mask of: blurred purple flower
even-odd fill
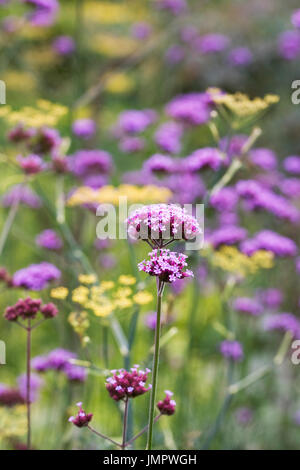
[[[208,93],[190,93],[177,96],[169,102],[166,106],[166,114],[171,117],[182,122],[192,125],[200,125],[204,124],[209,121],[211,112],[214,106],[212,99]]]
[[[233,309],[240,313],[246,313],[255,316],[261,315],[263,312],[263,308],[261,304],[256,300],[248,297],[237,297],[233,302]]]
[[[39,392],[44,383],[44,382],[37,374],[31,373],[30,378],[30,396],[29,398],[31,403],[35,402],[38,398],[39,394]],[[27,399],[27,378],[26,374],[22,374],[22,375],[18,377],[18,384],[21,396],[23,397],[24,401]]]
[[[253,55],[249,48],[245,47],[238,47],[233,49],[232,49],[228,57],[229,63],[234,66],[241,67],[249,65],[253,60]]]
[[[119,148],[122,152],[129,154],[139,152],[143,150],[145,146],[145,141],[143,138],[135,136],[126,136],[120,139]]]
[[[53,264],[46,262],[42,262],[38,264],[32,264],[25,268],[19,270],[14,273],[13,278],[13,285],[17,287],[22,287],[29,290],[39,291],[46,287],[50,281],[57,280],[61,277],[61,272]]]
[[[213,33],[201,36],[194,41],[194,46],[195,46],[197,50],[201,51],[203,54],[207,54],[220,52],[227,48],[229,44],[229,38],[226,36],[221,34]]]
[[[79,119],[73,122],[72,129],[73,134],[80,138],[84,139],[88,139],[92,137],[95,133],[96,131],[96,124],[94,120],[86,118],[87,119]]]
[[[183,128],[179,123],[173,122],[165,122],[157,129],[155,134],[154,139],[156,143],[163,151],[168,152],[172,154],[178,154],[181,149],[181,139],[183,132]]]
[[[194,152],[185,158],[184,162],[184,166],[186,171],[195,172],[199,171],[203,169],[209,168],[216,171],[221,167],[224,161],[222,153],[216,148],[210,147],[206,147],[194,151]]]
[[[221,245],[232,245],[240,242],[246,238],[247,234],[247,230],[241,227],[235,226],[224,226],[214,231],[209,235],[208,240],[213,246],[214,248],[218,248]]]
[[[149,159],[145,161],[143,165],[143,169],[148,172],[151,172],[161,174],[169,174],[175,171],[176,167],[176,164],[173,158],[169,156],[160,154],[153,154]]]
[[[279,36],[278,43],[278,49],[279,53],[284,59],[289,60],[293,60],[297,58],[300,54],[300,31],[289,30],[284,32]]]
[[[252,421],[253,417],[253,411],[248,407],[241,407],[236,410],[235,417],[238,424],[245,425],[249,424]]]
[[[294,11],[291,17],[291,23],[292,23],[294,27],[299,28],[300,28],[300,9],[299,9],[295,11]]]
[[[53,43],[53,48],[56,53],[62,56],[67,56],[72,54],[75,50],[75,42],[74,40],[71,36],[64,35],[56,37]]]
[[[290,156],[284,159],[283,166],[286,171],[293,174],[300,174],[300,156]]]
[[[220,345],[220,351],[224,358],[230,359],[234,361],[240,361],[242,360],[244,355],[242,345],[237,341],[224,340]]]
[[[185,53],[184,49],[181,45],[174,44],[167,49],[165,53],[165,58],[166,62],[170,65],[175,65],[179,63],[184,59]]]
[[[240,156],[242,152],[244,146],[248,139],[248,135],[238,134],[231,137],[224,137],[220,140],[219,144],[221,151],[228,155],[229,159],[235,156]]]
[[[143,110],[127,110],[121,113],[118,120],[117,127],[118,128],[125,133],[131,134],[135,134],[140,133],[147,129],[150,125],[154,123],[157,117],[156,112],[150,109]]]
[[[109,174],[111,171],[113,166],[112,159],[111,155],[107,152],[102,150],[79,150],[71,157],[72,161],[71,165],[72,171],[75,175],[81,178],[89,176],[93,176],[98,173],[99,174]]]
[[[298,250],[296,243],[292,240],[277,233],[270,230],[264,230],[256,234],[254,238],[244,241],[241,245],[242,252],[250,256],[254,253],[259,250],[265,250],[270,251],[277,256],[282,257],[291,256],[295,256]]]
[[[259,298],[265,307],[272,309],[275,309],[279,307],[283,300],[283,294],[281,290],[280,289],[272,288],[267,288],[269,289],[261,290],[259,293]]]
[[[36,244],[46,249],[51,250],[59,250],[63,247],[63,243],[61,239],[54,230],[50,229],[46,229],[36,236]]]
[[[30,12],[28,16],[29,20],[34,26],[45,27],[51,26],[55,22],[59,9],[59,4],[57,0],[21,0],[25,3],[34,8],[32,12]]]
[[[250,151],[249,154],[250,161],[255,165],[263,169],[264,170],[270,171],[276,169],[277,165],[277,159],[275,154],[272,150],[265,148],[257,148]]]
[[[185,12],[187,9],[187,4],[185,0],[156,0],[155,5],[157,9],[169,11],[176,16],[181,14]]]
[[[38,155],[32,154],[26,157],[18,156],[17,161],[20,166],[27,175],[32,175],[41,172],[44,168],[45,170],[46,166],[43,161]]]
[[[3,195],[2,202],[3,207],[10,207],[18,202],[25,205],[29,206],[30,208],[37,209],[42,206],[42,201],[36,193],[32,191],[30,187],[20,184],[14,186],[7,192]]]
[[[136,22],[138,23],[134,23],[131,28],[131,33],[134,38],[142,40],[148,39],[152,32],[152,28],[150,24],[145,22]]]
[[[284,312],[285,313],[274,314],[265,319],[264,323],[264,327],[266,331],[273,330],[278,330],[286,332],[290,332],[294,338],[300,339],[300,322],[298,318],[292,314]]]
[[[212,207],[221,212],[228,211],[233,211],[236,207],[238,200],[238,196],[234,187],[225,187],[220,190],[216,193],[213,194],[210,199],[210,203]]]

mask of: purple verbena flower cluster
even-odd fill
[[[111,398],[116,401],[126,400],[130,398],[134,398],[145,393],[151,389],[151,386],[146,387],[146,383],[148,379],[149,369],[144,370],[140,370],[137,364],[128,371],[124,369],[116,370],[111,371],[113,375],[106,380],[106,388]]]

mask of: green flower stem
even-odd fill
[[[88,424],[87,428],[96,435],[108,441],[117,446],[122,448],[122,445],[119,443],[113,440],[97,431],[89,425]]]
[[[31,450],[31,408],[30,395],[31,365],[30,366],[31,358],[31,321],[32,320],[28,319],[27,332],[27,337],[26,360],[26,397],[27,419],[27,450]]]
[[[125,450],[126,445],[127,429],[128,411],[129,400],[128,397],[125,399],[125,403],[123,427],[122,445],[122,449]]]
[[[126,447],[130,445],[137,439],[141,436],[148,430],[149,426],[149,424],[147,424],[142,430],[131,439],[128,441],[127,441],[125,445]],[[159,420],[162,415],[161,413],[154,418],[154,423],[155,423]]]
[[[147,445],[146,449],[151,451],[152,447],[153,426],[154,422],[154,413],[156,393],[158,373],[159,361],[160,340],[161,328],[161,311],[164,282],[158,280],[157,285],[157,313],[155,333],[155,347],[153,360],[152,379],[152,385],[150,401],[149,418],[148,424],[149,428],[148,427]]]

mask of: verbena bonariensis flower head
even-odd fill
[[[300,32],[297,30],[287,30],[280,34],[278,41],[278,49],[279,53],[284,59],[289,60],[295,60],[300,54]]]
[[[270,309],[275,309],[279,307],[283,300],[283,294],[281,290],[276,288],[270,288],[263,290],[259,291],[259,298],[261,302],[262,302],[264,306]]]
[[[290,156],[286,157],[283,163],[284,169],[288,172],[292,174],[296,174],[299,175],[300,173],[300,157],[292,155],[293,156]]]
[[[113,375],[107,379],[106,388],[108,391],[111,398],[116,401],[125,400],[130,398],[134,398],[145,393],[151,389],[151,385],[146,386],[146,384],[150,370],[149,369],[143,370],[139,370],[139,366],[137,364],[128,371],[123,369],[111,371]]]
[[[83,367],[75,365],[70,362],[72,359],[76,359],[77,355],[69,350],[59,348],[52,351],[47,355],[37,356],[31,360],[31,367],[38,372],[43,373],[49,370],[59,371],[65,374],[65,375],[70,382],[84,382],[87,377],[87,370]]]
[[[147,171],[154,173],[163,174],[169,174],[175,171],[176,170],[176,166],[175,162],[173,158],[167,155],[158,154],[154,154],[148,159],[144,162],[143,167],[144,170]]]
[[[75,175],[81,178],[97,174],[108,174],[111,172],[113,164],[111,155],[107,152],[102,150],[80,150],[76,152],[72,158],[72,170]]]
[[[214,33],[210,34],[204,35],[199,38],[195,40],[195,46],[198,50],[204,54],[208,54],[220,52],[224,50],[229,44],[229,39],[227,36],[220,34],[217,33]]]
[[[299,9],[295,11],[294,11],[291,17],[291,21],[294,27],[299,28],[300,28],[300,9]]]
[[[36,131],[32,128],[27,128],[21,123],[20,123],[10,130],[8,134],[8,139],[12,142],[13,142],[17,143],[25,141],[34,136],[35,132]]]
[[[35,26],[42,27],[47,27],[51,26],[54,22],[56,18],[57,14],[59,10],[59,4],[57,0],[21,0],[25,3],[32,7],[33,7],[33,11],[29,15],[29,19],[31,23]]]
[[[139,270],[147,273],[152,276],[157,276],[161,282],[166,282],[171,283],[180,279],[189,277],[193,277],[193,273],[189,270],[185,270],[187,256],[181,253],[173,252],[167,249],[156,249],[149,253],[150,260],[144,260],[140,263],[138,265]]]
[[[161,125],[157,130],[155,134],[154,139],[156,143],[163,151],[174,154],[178,154],[181,149],[181,139],[183,132],[183,128],[180,123],[169,121],[171,122],[166,122]]]
[[[26,289],[38,291],[46,287],[50,281],[57,280],[61,277],[61,273],[59,269],[51,263],[45,262],[37,264],[33,264],[25,268],[19,270],[14,273],[13,278],[13,285],[16,287],[22,287]]]
[[[202,232],[196,219],[183,208],[174,204],[154,204],[152,205],[145,206],[133,212],[127,220],[128,232],[129,236],[133,239],[151,240],[157,245],[156,241],[161,241],[170,239],[185,240],[189,240],[194,238]]]
[[[161,413],[161,414],[166,415],[173,415],[175,412],[176,407],[176,403],[174,399],[172,399],[173,394],[171,391],[167,390],[165,392],[166,395],[165,398],[157,403],[157,407]]]
[[[206,123],[210,120],[211,114],[214,104],[212,99],[208,93],[190,93],[186,94],[177,96],[167,104],[166,109],[166,114],[177,120],[182,122],[186,124],[195,125],[201,125]]]
[[[36,244],[43,248],[50,250],[59,250],[63,247],[63,243],[61,239],[54,230],[50,229],[47,229],[37,235],[36,240]]]
[[[128,110],[121,113],[118,120],[117,127],[122,133],[129,134],[137,134],[142,132],[148,128],[152,123],[154,123],[157,117],[156,112],[150,109],[146,109],[144,110]]]
[[[96,124],[94,120],[92,119],[87,118],[83,119],[79,119],[73,122],[72,129],[73,134],[80,138],[84,139],[88,139],[94,135],[96,131]]]
[[[79,410],[76,416],[71,416],[68,421],[72,423],[76,426],[80,428],[86,426],[88,426],[89,422],[92,420],[93,414],[91,413],[87,413],[83,410],[82,406],[82,402],[80,402],[76,404],[79,408]]]
[[[54,40],[53,44],[53,48],[56,53],[62,56],[67,56],[73,53],[75,49],[75,43],[74,39],[70,36],[64,35],[60,36],[59,36]]]
[[[255,165],[267,171],[275,170],[277,166],[277,158],[275,153],[271,150],[267,148],[255,148],[257,149],[252,149],[249,153],[249,157],[251,162]]]
[[[256,300],[248,297],[239,297],[234,300],[233,304],[233,308],[237,311],[241,313],[246,313],[255,316],[261,315],[263,312],[263,308],[261,304]]]
[[[156,8],[163,10],[170,11],[172,14],[176,16],[181,14],[187,10],[187,4],[185,0],[157,0],[155,4]]]
[[[237,341],[223,340],[220,346],[220,351],[223,356],[228,359],[230,359],[234,361],[241,361],[243,357],[243,349],[241,344]]]
[[[207,148],[198,149],[192,153],[192,154],[185,158],[184,162],[184,166],[187,171],[194,172],[209,168],[216,171],[224,164],[224,157],[220,150],[216,148],[207,147]]]
[[[28,297],[25,299],[20,299],[15,305],[7,307],[5,311],[4,316],[8,321],[16,321],[20,319],[26,320],[27,319],[35,319],[37,314],[41,313],[44,317],[46,319],[55,317],[58,313],[58,311],[55,305],[51,303],[42,305],[41,299],[33,299]]]
[[[43,379],[36,374],[31,373],[30,378],[30,403],[32,403],[38,399],[39,393],[40,390],[44,383]],[[25,402],[26,399],[27,401],[27,374],[23,374],[18,377],[18,385],[21,397],[22,396]]]
[[[28,175],[32,175],[41,172],[45,167],[45,165],[42,160],[38,155],[32,154],[26,157],[19,156],[17,159],[18,163],[24,172],[24,173]]]
[[[11,407],[19,404],[23,404],[26,402],[25,401],[21,394],[19,389],[15,387],[9,387],[5,385],[0,384],[0,405],[3,406]]]
[[[300,339],[300,321],[296,316],[291,313],[283,312],[285,313],[274,314],[269,317],[265,319],[264,326],[266,330],[279,330],[285,332],[290,332],[294,338]]]
[[[221,245],[233,245],[245,239],[247,235],[247,230],[241,227],[228,225],[229,226],[224,226],[214,231],[209,237],[209,242],[214,246],[212,247],[217,248]]]
[[[241,245],[241,251],[249,256],[259,250],[266,250],[271,252],[278,257],[282,257],[295,256],[298,250],[296,243],[292,239],[288,238],[270,230],[263,230],[255,235],[253,238],[245,241]]]
[[[241,67],[249,65],[253,60],[253,55],[249,48],[245,47],[238,47],[231,50],[228,59],[230,64],[234,66]]]
[[[34,209],[38,209],[42,206],[42,202],[40,198],[36,193],[32,191],[30,187],[20,184],[15,185],[8,191],[3,195],[2,202],[3,207],[10,207],[17,203],[23,204],[29,207]]]
[[[35,153],[39,155],[42,154],[47,154],[52,152],[57,149],[60,145],[62,141],[61,137],[59,133],[56,129],[48,127],[41,127],[29,143],[29,148]]]

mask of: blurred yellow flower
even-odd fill
[[[233,94],[223,93],[218,89],[213,88],[207,90],[211,95],[214,101],[218,105],[223,105],[227,108],[233,113],[240,117],[244,117],[254,115],[266,109],[271,105],[276,103],[279,101],[279,97],[276,95],[271,95],[269,94],[262,98],[257,97],[253,99],[250,98],[245,94],[238,92]]]
[[[221,268],[222,270],[238,274],[245,276],[248,274],[252,274],[261,269],[268,269],[272,268],[274,256],[271,252],[263,250],[259,250],[251,256],[248,256],[240,252],[237,248],[230,246],[223,246],[217,251],[213,253],[212,258],[212,265]]]
[[[85,19],[90,22],[94,22],[102,24],[116,24],[129,22],[136,21],[141,21],[142,18],[146,18],[146,11],[140,1],[136,2],[131,0],[130,4],[124,3],[114,3],[106,1],[88,1],[86,4]]]
[[[1,79],[6,83],[9,90],[18,91],[29,92],[33,91],[36,87],[37,81],[35,77],[32,73],[23,71],[16,70],[12,70],[5,73],[1,75]]]
[[[133,298],[134,302],[138,304],[139,305],[145,305],[149,303],[153,300],[153,295],[149,292],[145,290],[143,291],[141,291],[134,295]]]
[[[79,282],[83,284],[94,284],[97,280],[97,279],[96,275],[92,274],[80,274],[78,277]]]
[[[125,57],[131,54],[137,50],[139,43],[135,40],[126,36],[119,36],[109,33],[100,33],[90,37],[90,47],[93,51],[109,57]]]
[[[19,437],[25,435],[27,430],[26,407],[25,405],[20,405],[10,408],[4,407],[0,407],[0,437],[3,438]]]
[[[68,320],[70,324],[73,328],[75,332],[79,335],[81,343],[84,346],[88,343],[90,339],[89,337],[85,335],[86,330],[89,328],[90,324],[89,317],[88,319],[88,314],[85,310],[80,312],[71,312],[69,316],[68,315]]]
[[[88,300],[89,290],[87,287],[83,286],[79,286],[72,291],[72,301],[78,303],[82,305]]]
[[[150,203],[161,203],[166,202],[171,198],[172,192],[167,188],[152,185],[140,186],[128,185],[124,184],[117,187],[109,186],[111,185],[105,186],[97,190],[87,187],[80,187],[76,190],[74,192],[68,200],[67,203],[68,206],[75,206],[90,203],[108,203],[118,205],[120,197],[127,197],[129,203],[133,204],[136,203],[141,203],[145,204]]]
[[[65,287],[61,286],[56,288],[51,289],[50,294],[50,295],[52,298],[64,300],[68,295],[69,290]]]
[[[126,74],[124,73],[115,73],[107,76],[106,79],[105,86],[105,90],[113,94],[119,94],[126,93],[130,91],[134,88],[135,83],[133,79]]]
[[[68,113],[68,108],[62,105],[49,102],[45,100],[38,100],[36,107],[32,107],[26,106],[18,111],[14,111],[9,108],[5,110],[2,114],[9,123],[14,125],[22,122],[25,126],[34,127],[51,126],[55,126],[59,121],[63,117]]]
[[[119,283],[125,285],[132,285],[136,283],[136,278],[134,276],[128,275],[121,275],[118,280]]]

